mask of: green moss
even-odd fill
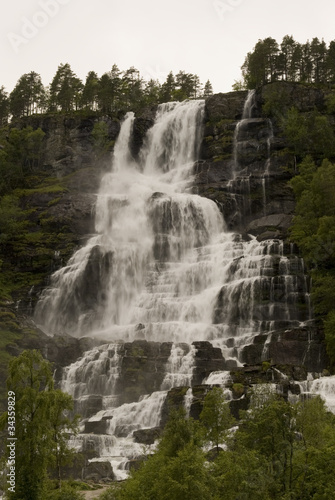
[[[58,197],[54,199],[49,202],[48,205],[50,207],[55,205],[58,204],[61,199],[61,197]]]
[[[262,364],[262,370],[263,372],[267,372],[271,367],[271,363],[267,361],[263,361]]]
[[[49,179],[48,182],[46,180],[46,185],[37,188],[25,189],[19,189],[15,190],[15,194],[20,197],[26,196],[38,193],[38,194],[57,193],[62,193],[68,190],[63,185],[59,184],[59,179]]]
[[[244,393],[244,385],[241,383],[234,383],[232,387],[233,394],[235,398],[240,398]]]
[[[130,356],[137,357],[143,357],[145,354],[145,352],[143,348],[135,346],[132,346],[132,348],[129,354]]]

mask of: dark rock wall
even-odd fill
[[[262,106],[267,99],[281,100],[283,111],[293,105],[303,112],[311,111],[315,107],[321,111],[325,111],[325,95],[323,91],[296,84],[276,83],[257,89],[251,119],[240,127],[239,134],[236,138],[236,126],[242,117],[245,100],[247,95],[245,91],[214,95],[206,100],[204,132],[199,161],[195,164],[195,181],[194,192],[214,200],[222,210],[228,229],[245,234],[249,233],[261,240],[272,238],[287,240],[295,205],[293,194],[287,183],[295,169],[295,158],[288,150],[278,119],[269,120],[264,114]],[[111,154],[97,152],[92,135],[93,126],[99,119],[106,123],[110,142],[116,140],[120,127],[119,121],[108,118],[68,118],[48,117],[44,118],[30,118],[28,124],[42,128],[46,134],[46,151],[44,169],[50,176],[54,176],[65,182],[66,188],[54,203],[55,195],[43,193],[27,194],[23,201],[27,207],[36,209],[31,217],[35,217],[37,224],[41,213],[45,212],[55,220],[55,230],[65,224],[69,227],[69,234],[78,245],[94,230],[94,210],[95,196],[103,174],[110,166]],[[243,357],[246,364],[255,365],[262,362],[266,342],[267,358],[272,365],[288,365],[305,366],[306,370],[320,372],[327,364],[322,333],[312,326],[311,328],[276,332],[268,343],[266,336],[261,336],[244,349]],[[123,394],[123,402],[135,401],[141,394],[158,390],[163,379],[165,367],[172,345],[155,345],[151,343],[132,343],[124,346],[122,369],[118,391]],[[59,368],[74,361],[83,351],[78,339],[64,341],[47,339],[40,334],[41,342],[35,340],[24,342],[11,348],[16,354],[23,348],[38,347]],[[226,368],[222,356],[210,343],[198,343],[193,384],[198,385],[210,372]],[[135,120],[131,149],[133,156],[137,157],[147,131],[152,125],[155,110],[149,110]],[[95,272],[98,288],[103,276]],[[54,261],[54,268],[62,264]],[[93,254],[91,266],[95,263]]]

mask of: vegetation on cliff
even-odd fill
[[[101,500],[143,500],[152,499],[181,500],[196,500],[211,499],[215,500],[248,499],[281,500],[334,498],[333,494],[335,485],[333,472],[335,441],[335,417],[325,409],[324,403],[318,397],[301,403],[291,404],[271,392],[270,387],[254,393],[251,409],[245,412],[238,428],[232,428],[228,433],[227,402],[223,408],[219,402],[216,408],[221,407],[221,421],[227,423],[221,428],[225,433],[225,446],[206,454],[203,450],[208,440],[212,442],[211,433],[216,430],[217,411],[208,412],[209,407],[214,408],[210,399],[222,398],[218,389],[209,392],[205,399],[206,417],[198,422],[186,418],[183,412],[172,413],[158,446],[156,453],[145,460],[139,470],[132,471],[129,479],[118,488],[113,487],[101,496]]]
[[[335,40],[330,42],[329,46],[325,43],[323,39],[321,41],[316,37],[302,45],[291,36],[284,36],[280,45],[276,40],[270,37],[258,41],[255,46],[252,52],[248,53],[242,67],[243,82],[246,88],[252,89],[259,85],[263,85],[270,82],[279,81],[283,81],[322,84],[335,83]]]
[[[299,166],[300,175],[293,178],[290,183],[295,193],[297,200],[296,213],[291,231],[291,237],[299,245],[305,260],[311,271],[312,281],[312,295],[315,313],[324,321],[327,350],[332,364],[335,365],[335,200],[334,196],[335,190],[335,165],[325,158],[318,168],[311,156],[306,156]]]
[[[137,69],[132,67],[123,72],[114,64],[111,70],[105,73],[100,77],[93,71],[89,72],[84,83],[73,73],[70,64],[60,64],[48,88],[44,88],[40,75],[33,71],[21,76],[12,92],[8,95],[4,87],[0,87],[0,124],[6,124],[10,116],[14,118],[18,118],[36,113],[73,112],[77,111],[109,114],[124,113],[129,110],[136,111],[146,106],[155,105],[160,102],[179,101],[191,98],[207,97],[213,93],[212,86],[208,80],[203,86],[198,76],[181,71],[174,75],[171,71],[162,85],[157,79],[144,80]]]

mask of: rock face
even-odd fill
[[[303,113],[316,107],[323,112],[325,95],[321,90],[277,82],[256,90],[247,115],[245,108],[246,91],[214,95],[206,100],[204,133],[199,161],[194,165],[195,182],[192,192],[215,201],[223,214],[228,229],[242,234],[241,241],[274,239],[276,247],[263,274],[268,277],[254,295],[254,316],[250,319],[263,325],[259,334],[243,348],[240,367],[234,359],[225,358],[221,350],[209,341],[197,341],[192,344],[195,352],[192,379],[189,385],[182,384],[169,390],[161,409],[160,426],[134,430],[133,435],[135,442],[150,445],[158,438],[172,411],[188,403],[189,416],[199,418],[205,397],[210,387],[203,382],[214,372],[230,372],[227,386],[231,396],[230,407],[235,418],[249,405],[249,386],[261,382],[274,382],[279,384],[285,397],[290,393],[299,394],[298,382],[305,379],[308,372],[321,373],[328,365],[323,335],[311,318],[306,297],[310,285],[295,247],[287,241],[295,204],[293,194],[287,183],[295,169],[295,158],[288,150],[277,119],[270,120],[264,113],[263,104],[274,99],[282,100],[284,110],[294,105]],[[77,339],[64,335],[50,338],[41,333],[35,339],[21,339],[18,343],[7,347],[7,352],[15,356],[24,348],[38,348],[55,366],[57,383],[70,364],[78,360],[77,375],[71,382],[76,401],[76,410],[83,415],[85,435],[94,434],[94,439],[84,439],[93,459],[97,454],[98,443],[106,438],[114,417],[107,415],[99,420],[89,420],[93,415],[105,409],[108,398],[115,397],[118,405],[140,402],[141,397],[161,390],[173,346],[171,342],[150,342],[140,333],[145,328],[140,322],[136,327],[140,340],[104,347],[99,340]],[[92,137],[95,118],[58,120],[49,118],[34,123],[47,133],[46,171],[61,178],[67,176],[66,188],[54,203],[55,195],[50,193],[27,193],[22,201],[27,207],[38,206],[33,216],[37,225],[45,211],[53,221],[55,229],[66,223],[77,245],[94,231],[93,216],[96,190],[110,159],[108,155],[98,160]],[[93,247],[72,301],[64,301],[62,310],[67,324],[77,323],[84,313],[94,317],[104,305],[105,292],[109,285],[105,279],[113,264],[113,252],[102,255],[99,247]],[[153,253],[164,264],[171,256],[166,236],[176,222],[172,215],[176,209],[170,196],[157,192],[149,204],[148,211],[153,221],[156,237]],[[137,159],[147,131],[152,125],[155,110],[150,110],[135,120],[130,147],[133,157]],[[84,466],[85,479],[114,478],[109,462],[93,462]],[[216,297],[212,324],[223,324],[227,299],[223,287]],[[119,122],[103,118],[108,130],[108,140],[114,141],[120,129]],[[278,320],[269,328],[274,301]],[[237,325],[239,312],[232,307],[231,322]],[[292,281],[295,287],[294,302],[287,298]],[[227,347],[234,348],[237,343],[233,337],[227,339]],[[114,432],[123,438],[126,431],[119,425]],[[297,325],[304,320],[304,325],[287,328],[288,320]],[[85,352],[96,347],[91,359]],[[287,256],[287,264],[283,265],[280,258]],[[55,268],[61,265],[55,258],[53,264]],[[170,217],[161,217],[162,212],[170,213]]]
[[[92,134],[95,124],[103,122],[107,133],[107,140],[113,141],[117,138],[120,128],[120,122],[107,117],[99,118],[95,116],[81,117],[63,117],[57,116],[37,117],[32,116],[26,119],[28,125],[30,125],[34,128],[40,128],[46,133],[46,143],[44,163],[44,168],[52,175],[59,177],[65,176],[86,168],[91,168],[94,163],[106,167],[109,162],[109,158],[105,157],[98,152],[95,146],[94,138]]]
[[[121,370],[116,389],[116,393],[120,394],[120,402],[125,403],[137,401],[141,395],[150,393],[160,390],[166,371],[166,364],[170,355],[172,343],[165,343],[161,344],[156,342],[140,341],[141,340],[130,343],[125,343],[121,348],[120,354],[122,357]]]

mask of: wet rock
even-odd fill
[[[213,347],[211,343],[207,341],[197,341],[192,344],[196,349],[195,364],[195,368],[193,378],[193,385],[201,384],[204,379],[209,376],[211,372],[216,371],[220,371],[225,369],[225,361],[222,355],[221,349]]]
[[[107,461],[91,461],[83,470],[83,479],[98,482],[102,480],[112,480],[115,478],[111,464]]]
[[[133,432],[134,441],[137,443],[141,443],[146,445],[150,445],[152,444],[160,437],[161,433],[161,429],[158,427],[154,428],[148,429],[141,429]]]
[[[206,106],[205,110],[206,114],[206,118],[211,121],[220,120],[223,118],[236,120],[241,119],[245,100],[247,95],[247,91],[240,91],[236,92],[223,93],[215,94],[206,99]]]
[[[184,386],[182,387],[176,387],[169,390],[166,398],[163,405],[161,416],[160,427],[164,427],[168,420],[170,415],[171,411],[180,409],[184,407],[185,397],[189,387]]]
[[[121,369],[120,376],[117,382],[116,391],[119,395],[122,403],[137,401],[140,396],[144,394],[149,394],[160,389],[162,383],[165,376],[166,364],[170,355],[172,343],[163,343],[149,342],[145,340],[137,340],[131,343],[125,343],[123,347]],[[143,331],[140,327],[139,332]]]
[[[75,399],[74,406],[74,412],[79,414],[83,418],[88,418],[94,415],[103,409],[103,400],[102,395],[92,394],[81,400]],[[101,424],[104,429],[106,424]],[[96,424],[92,424],[93,426]]]
[[[107,429],[108,425],[108,421],[106,420],[100,420],[96,421],[87,421],[85,422],[85,426],[84,433],[90,434],[88,433],[101,434],[106,434]]]
[[[266,232],[278,234],[275,238],[279,238],[281,234],[286,234],[288,230],[292,223],[293,216],[286,214],[280,214],[280,213],[262,217],[258,219],[253,220],[247,227],[247,232],[259,237],[259,240],[266,239],[264,236]]]

